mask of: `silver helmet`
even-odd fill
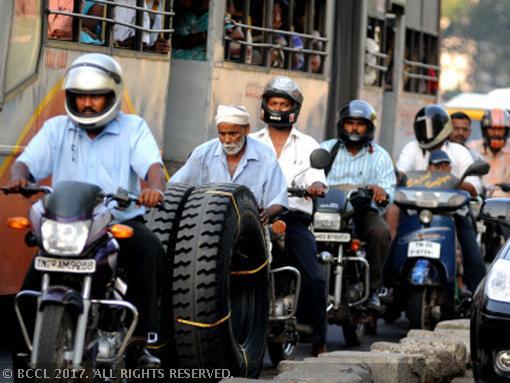
[[[122,70],[119,64],[111,57],[107,55],[96,53],[89,53],[81,56],[74,60],[66,73],[63,85],[66,95],[65,110],[72,121],[81,127],[87,130],[93,130],[103,127],[115,118],[120,110],[123,87]],[[107,101],[104,108],[101,112],[92,115],[80,113],[76,107],[76,96],[81,94],[103,94],[107,96]]]
[[[266,123],[277,128],[288,128],[297,122],[297,120],[303,101],[303,96],[298,84],[288,77],[280,76],[275,76],[265,87],[262,96],[262,104],[261,119]],[[287,99],[293,103],[293,108],[289,111],[283,112],[270,110],[267,105],[268,101],[270,97],[282,97]]]

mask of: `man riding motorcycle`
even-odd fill
[[[370,265],[370,285],[371,291],[367,307],[378,310],[382,307],[377,291],[382,287],[382,271],[384,263],[389,251],[391,238],[388,226],[381,216],[382,205],[391,201],[393,197],[396,183],[396,179],[391,158],[387,151],[373,142],[375,127],[376,114],[374,109],[368,102],[361,100],[353,100],[340,108],[337,126],[338,139],[333,139],[323,142],[320,146],[330,151],[333,159],[329,171],[326,169],[328,186],[347,184],[367,186],[373,193],[374,207],[354,216],[355,228],[361,240],[367,242],[367,260]]]
[[[297,121],[303,98],[300,88],[294,81],[286,77],[278,76],[267,83],[262,95],[261,118],[267,125],[261,130],[250,135],[260,140],[273,149],[286,179],[288,187],[305,187],[311,197],[322,195],[326,190],[325,179],[323,170],[310,168],[310,153],[320,146],[314,138],[299,131],[293,126]],[[312,337],[312,354],[316,356],[325,352],[326,336],[326,307],[325,284],[319,265],[317,257],[317,248],[315,239],[308,228],[312,220],[313,203],[310,198],[292,197],[289,200],[289,212],[280,217],[286,224],[285,250],[286,249],[289,262],[301,272],[302,281],[301,298],[299,302],[297,315],[300,322],[312,324],[314,331]]]
[[[53,186],[62,181],[80,181],[99,185],[106,193],[115,193],[120,186],[135,195],[139,195],[138,200],[141,205],[152,207],[162,201],[165,187],[165,178],[158,146],[145,121],[137,116],[124,114],[120,110],[124,82],[120,65],[112,57],[102,54],[92,53],[77,57],[67,71],[64,81],[66,116],[57,116],[47,121],[11,168],[9,187],[14,192],[27,186],[30,181],[39,181],[51,176]],[[115,219],[133,228],[135,233],[132,238],[119,241],[120,248],[119,261],[127,273],[127,299],[134,303],[140,314],[140,320],[134,334],[144,341],[157,339],[156,333],[159,323],[157,300],[160,287],[159,272],[163,254],[161,243],[143,222],[144,208],[133,205],[124,211],[112,210]],[[144,343],[139,343],[128,352],[128,359],[137,367],[157,367],[161,362],[144,348]],[[37,290],[40,285],[40,274],[35,271],[32,263],[23,284],[22,290]],[[149,185],[142,190],[139,185],[142,179]]]
[[[473,160],[468,150],[460,144],[447,141],[452,131],[452,126],[449,115],[444,108],[439,105],[428,105],[419,110],[415,118],[414,129],[416,140],[411,141],[403,148],[396,165],[398,171],[405,173],[411,171],[426,170],[431,150],[442,149],[452,159],[452,174],[460,179],[465,170],[472,164]],[[483,278],[486,272],[476,240],[476,233],[470,215],[455,214],[456,229],[462,251],[466,285],[470,291],[474,292],[479,283]],[[469,176],[459,185],[460,189],[467,191],[473,196],[477,196],[480,191],[479,177]]]

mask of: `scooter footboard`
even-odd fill
[[[276,297],[275,284],[275,276],[278,274],[287,273],[291,274],[295,281],[295,289],[292,295],[294,304],[292,306],[291,312],[285,315],[278,315],[278,316],[270,314],[269,320],[274,321],[278,320],[279,321],[286,320],[295,316],[296,315],[297,307],[299,302],[299,298],[301,286],[301,275],[299,271],[294,267],[290,266],[285,266],[279,268],[270,270],[271,284],[271,305],[272,309],[270,310],[271,314],[275,312]]]

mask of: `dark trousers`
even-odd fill
[[[146,336],[147,332],[158,330],[159,320],[158,307],[157,303],[159,295],[162,265],[163,265],[163,248],[158,238],[145,225],[141,216],[122,223],[133,228],[134,234],[131,238],[119,240],[120,250],[118,258],[119,267],[123,268],[126,272],[128,288],[126,299],[135,305],[139,314],[139,320],[134,335],[141,336]],[[40,290],[42,274],[35,270],[32,262],[21,289]],[[35,321],[35,305],[25,305],[24,316],[27,320],[27,327],[32,331]]]
[[[300,298],[298,306],[297,315],[300,323],[305,323],[313,326],[314,330],[312,341],[315,344],[325,344],[326,340],[326,300],[325,283],[317,257],[317,247],[314,237],[308,228],[311,222],[311,217],[306,214],[292,211],[282,217],[286,224],[286,240],[285,244],[288,258],[290,265],[297,268],[300,272],[302,281]]]
[[[468,216],[454,215],[457,234],[461,247],[464,271],[464,280],[469,290],[474,293],[479,283],[484,277],[486,273],[486,269],[481,256],[479,247],[476,241],[476,233],[471,218]]]
[[[370,285],[371,289],[377,289],[383,287],[383,269],[390,247],[391,239],[389,227],[377,211],[372,210],[368,210],[355,215],[354,218],[356,232],[362,241],[366,242],[366,257],[370,267]]]

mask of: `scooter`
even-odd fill
[[[432,329],[439,320],[456,316],[468,316],[471,300],[471,293],[462,288],[456,256],[457,239],[454,219],[453,215],[463,210],[467,214],[470,198],[468,193],[457,189],[466,176],[480,176],[488,173],[489,167],[487,163],[480,161],[472,164],[463,175],[460,180],[449,173],[437,171],[418,171],[408,173],[405,186],[397,188],[395,196],[395,204],[401,208],[401,214],[397,234],[394,240],[386,266],[386,274],[390,276],[389,282],[393,290],[392,297],[386,311],[387,318],[400,316],[400,311],[405,309],[411,328]]]

